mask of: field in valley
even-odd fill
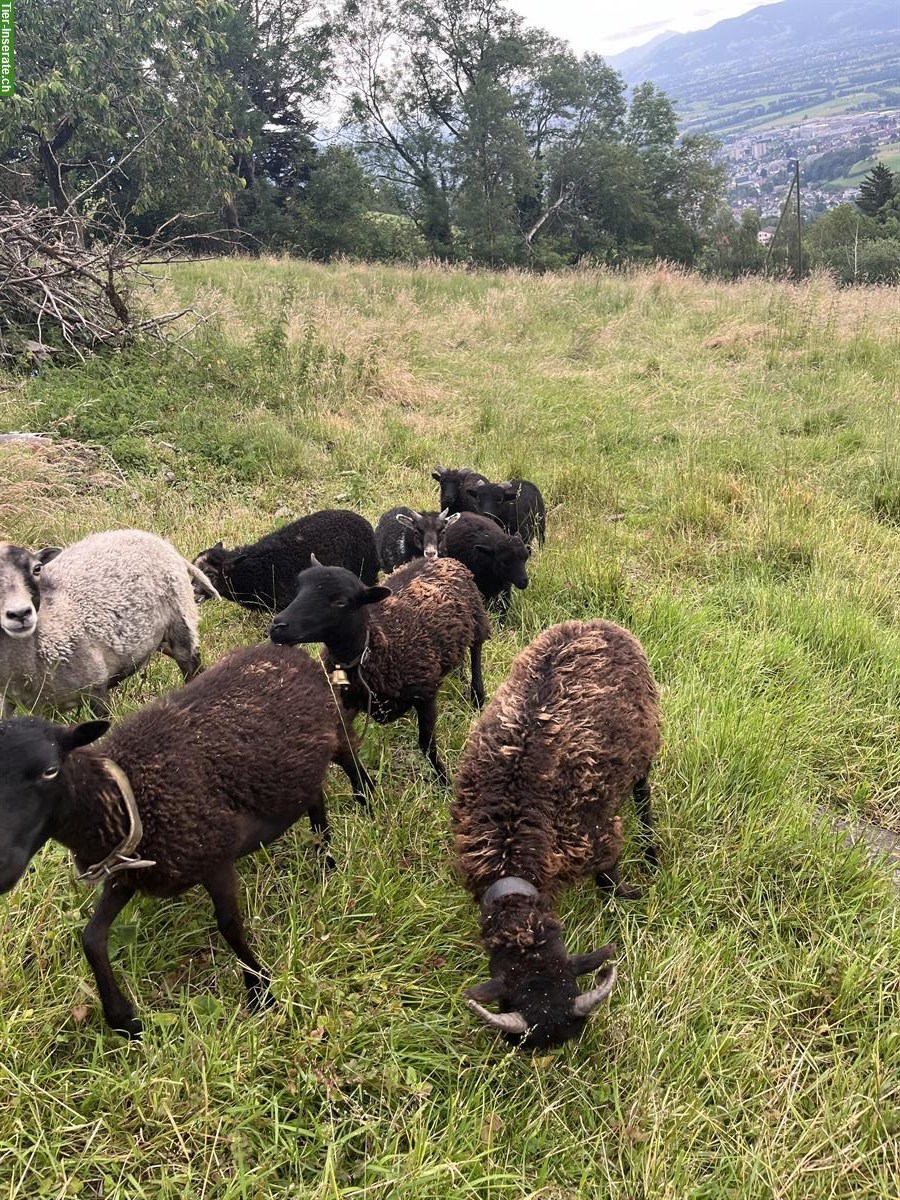
[[[135,525],[164,533],[189,557],[216,540],[244,541],[313,508],[347,505],[373,519],[396,502],[433,507],[432,465],[475,465],[495,479],[521,474],[539,483],[550,507],[547,546],[532,558],[532,582],[485,650],[489,693],[537,630],[568,617],[605,616],[628,626],[643,642],[661,686],[666,739],[654,780],[663,864],[641,902],[612,901],[586,885],[567,893],[561,907],[570,951],[619,942],[620,983],[581,1041],[550,1055],[510,1052],[464,1008],[460,992],[486,975],[474,909],[453,877],[446,800],[416,749],[412,721],[368,730],[362,754],[379,783],[371,819],[358,811],[336,771],[329,792],[337,873],[321,874],[305,821],[241,867],[246,912],[260,958],[273,969],[278,1006],[261,1017],[246,1016],[236,961],[215,935],[206,894],[132,905],[114,928],[115,963],[146,1022],[143,1044],[126,1045],[106,1030],[77,935],[92,904],[58,846],[44,849],[19,887],[0,902],[0,1196],[245,1200],[402,1197],[424,1199],[886,1198],[900,1191],[900,926],[892,877],[834,833],[832,815],[900,831],[900,310],[895,289],[836,289],[828,282],[711,284],[662,268],[626,276],[586,271],[547,277],[274,261],[188,263],[160,283],[154,306],[193,304],[205,318],[177,353],[160,348],[0,381],[0,429],[49,431],[58,439],[50,451],[0,445],[0,536],[27,545],[60,544],[101,528]],[[201,630],[206,661],[264,635],[265,620],[223,603],[204,606]],[[437,738],[453,770],[472,718],[461,678],[444,688]],[[178,682],[173,664],[161,659],[118,690],[114,711],[123,715]]]

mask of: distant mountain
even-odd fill
[[[645,61],[650,59],[663,43],[672,38],[683,36],[674,31],[668,30],[662,32],[643,44],[628,49],[617,55],[606,59],[610,64],[627,77],[627,73],[636,71],[639,65]]]
[[[648,79],[674,98],[686,126],[726,130],[775,113],[788,113],[823,104],[849,97],[848,108],[856,106],[856,96],[874,107],[900,107],[900,3],[896,0],[787,0],[760,7],[696,33],[668,35],[608,60],[631,85]]]

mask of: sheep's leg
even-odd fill
[[[135,893],[135,887],[126,880],[112,879],[107,881],[90,921],[82,933],[82,944],[85,955],[94,974],[106,1020],[112,1029],[132,1039],[140,1038],[142,1030],[141,1022],[134,1016],[134,1008],[123,994],[116,981],[110,963],[108,949],[108,937],[110,928],[116,918]]]
[[[651,796],[649,778],[645,776],[637,781],[633,790],[633,794],[639,819],[647,836],[647,841],[644,853],[646,861],[653,867],[658,867],[659,863],[658,849],[654,838],[655,828],[655,820],[651,804]]]
[[[419,747],[428,758],[442,783],[449,785],[449,777],[444,765],[438,756],[435,737],[435,729],[437,713],[437,705],[435,697],[415,701],[414,706],[418,717],[419,739]]]
[[[603,890],[608,891],[617,898],[626,899],[640,899],[643,895],[643,889],[639,887],[623,884],[621,880],[618,861],[610,867],[603,871],[598,872],[595,876],[596,885]]]
[[[337,865],[330,851],[330,830],[324,796],[320,793],[316,802],[309,807],[308,814],[311,828],[314,834],[320,837],[318,851],[322,858],[323,864],[326,870],[335,870]]]
[[[484,684],[482,674],[482,642],[475,642],[471,647],[471,698],[474,705],[479,708],[483,707],[485,698]]]
[[[374,790],[374,783],[368,773],[360,762],[352,746],[348,744],[337,753],[334,761],[346,774],[351,784],[354,799],[369,811],[370,805],[370,797]]]
[[[160,651],[175,661],[182,673],[185,683],[200,673],[202,669],[198,638],[196,633],[180,615],[173,619],[170,625]]]
[[[233,863],[226,863],[204,879],[203,883],[213,902],[218,929],[241,963],[243,977],[247,993],[248,1008],[254,1012],[274,1002],[270,992],[270,978],[253,954],[246,941],[238,900],[238,881]]]

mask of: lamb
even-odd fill
[[[55,547],[36,553],[10,543],[0,543],[0,716],[9,711],[11,700],[32,708],[43,704],[65,709],[86,698],[97,713],[107,710],[109,689],[141,668],[157,650],[174,659],[187,680],[200,671],[198,615],[191,582],[214,598],[218,593],[203,572],[185,561],[171,544],[152,534],[136,530],[117,530],[94,534],[60,551]]]
[[[661,739],[656,687],[642,647],[630,633],[607,620],[567,621],[543,631],[516,659],[506,680],[472,730],[457,774],[451,820],[458,860],[465,887],[480,904],[482,938],[490,963],[490,979],[468,991],[468,1005],[483,1021],[519,1045],[537,1048],[558,1045],[580,1033],[590,1012],[609,996],[616,978],[615,965],[609,966],[594,989],[579,995],[575,978],[593,971],[617,953],[612,943],[588,954],[568,955],[553,904],[563,885],[592,874],[598,886],[630,899],[641,893],[621,883],[618,864],[623,845],[620,805],[632,793],[645,831],[653,831],[648,776]],[[644,854],[655,866],[657,851],[651,841]],[[482,1005],[498,1000],[502,1010],[498,1015]]]
[[[440,485],[440,509],[452,514],[466,512],[477,512],[477,487],[488,482],[483,475],[468,468],[454,469],[447,469],[437,465],[433,470],[432,476]]]
[[[476,488],[476,509],[478,513],[496,519],[509,534],[518,534],[529,547],[536,537],[542,546],[545,539],[545,507],[542,495],[536,485],[526,480],[513,479],[500,483],[481,482]]]
[[[421,555],[428,559],[438,557],[441,544],[446,528],[458,519],[459,514],[449,515],[447,511],[421,513],[404,506],[398,506],[383,514],[375,527],[375,540],[381,567],[385,574]]]
[[[235,860],[276,839],[305,812],[327,847],[328,825],[322,787],[328,765],[334,761],[348,774],[357,798],[363,800],[373,785],[355,757],[353,744],[322,667],[303,652],[264,644],[231,652],[191,683],[133,714],[94,745],[110,726],[106,720],[65,727],[31,716],[0,721],[0,894],[12,890],[39,849],[51,838],[71,850],[83,881],[104,883],[102,893],[81,939],[110,1027],[134,1039],[142,1026],[114,978],[108,955],[108,930],[135,892],[169,898],[201,883],[212,899],[219,931],[240,960],[250,1009],[271,1003],[269,978],[247,944],[239,907]]]
[[[303,517],[264,536],[255,543],[227,550],[221,541],[200,553],[193,562],[209,576],[224,597],[252,610],[271,613],[288,606],[296,593],[298,574],[309,567],[312,553],[324,564],[344,567],[358,576],[368,585],[374,584],[378,574],[378,556],[372,526],[363,516],[348,510],[322,510]]]
[[[470,570],[485,601],[495,601],[500,612],[505,613],[509,608],[512,585],[523,590],[529,583],[526,564],[531,552],[519,536],[506,534],[493,519],[465,512],[454,525],[446,530],[444,541],[444,554],[461,562]]]
[[[471,656],[471,698],[479,708],[484,700],[481,660],[482,643],[490,637],[490,628],[477,588],[469,571],[453,560],[418,558],[395,571],[378,587],[366,587],[344,568],[315,566],[301,575],[298,593],[291,605],[272,620],[269,637],[277,644],[325,642],[324,662],[351,719],[364,710],[380,723],[390,723],[414,707],[418,718],[419,745],[443,783],[448,781],[446,769],[438,755],[435,738],[438,690],[447,674],[462,663],[468,649]]]

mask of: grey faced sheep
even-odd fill
[[[449,672],[463,663],[467,650],[471,655],[471,696],[479,707],[485,698],[480,664],[482,644],[490,635],[490,627],[472,575],[456,561],[443,558],[428,560],[421,558],[402,567],[386,578],[385,586],[366,588],[354,575],[340,568],[315,566],[301,575],[298,593],[291,605],[272,620],[269,637],[277,643],[325,642],[325,664],[351,718],[363,710],[380,723],[392,722],[413,707],[418,717],[419,745],[442,780],[447,781],[447,772],[438,755],[435,740],[438,689]]]
[[[37,555],[9,543],[0,543],[0,716],[12,700],[31,707],[47,704],[64,709],[87,697],[96,708],[104,709],[109,688],[141,668],[157,650],[175,659],[186,680],[200,670],[198,616],[191,580],[212,597],[218,593],[200,570],[185,561],[171,544],[152,534],[133,529],[97,533],[60,551],[53,547]]]
[[[322,784],[329,764],[336,761],[348,775],[360,800],[373,785],[358,763],[342,716],[322,667],[304,652],[265,644],[232,652],[191,683],[143,709],[112,729],[99,746],[90,745],[109,728],[106,720],[68,727],[34,718],[0,721],[0,893],[8,892],[22,876],[35,853],[51,838],[70,849],[89,882],[103,881],[103,891],[82,939],[110,1027],[134,1038],[142,1029],[113,975],[108,954],[109,927],[136,891],[167,898],[202,883],[213,901],[218,928],[242,964],[249,1004],[254,1008],[268,1001],[269,980],[247,944],[239,909],[235,860],[274,840],[305,812],[314,831],[329,835]]]
[[[525,590],[529,583],[526,564],[531,552],[519,536],[506,534],[493,519],[464,512],[453,526],[448,528],[444,536],[443,553],[463,563],[470,571],[485,602],[494,601],[499,611],[504,614],[509,608],[512,586]]]
[[[613,944],[587,954],[568,955],[553,905],[562,886],[589,875],[619,896],[634,897],[640,892],[620,884],[618,863],[624,841],[619,807],[633,793],[643,826],[653,829],[648,776],[661,739],[657,692],[644,652],[632,634],[605,620],[567,622],[544,631],[515,659],[510,674],[472,730],[457,776],[451,819],[459,865],[466,888],[480,904],[482,938],[490,965],[490,979],[469,991],[469,1006],[482,1020],[518,1044],[534,1048],[561,1044],[581,1032],[589,1013],[608,997],[616,978],[611,966],[594,988],[579,996],[576,977],[591,972],[616,953]],[[491,1000],[500,1002],[500,1014],[482,1007]],[[656,864],[656,848],[649,844],[645,857]]]
[[[488,482],[485,476],[468,468],[449,469],[437,465],[432,472],[432,478],[438,482],[440,489],[440,509],[450,513],[477,512],[477,486]]]
[[[423,556],[427,559],[438,557],[446,528],[458,519],[459,514],[449,515],[447,511],[421,513],[404,506],[398,506],[388,511],[381,516],[375,528],[375,540],[380,564],[383,571],[389,573],[414,558]]]
[[[206,573],[224,597],[252,610],[271,613],[287,606],[296,594],[298,573],[308,568],[313,554],[321,563],[345,567],[370,585],[376,582],[378,571],[378,556],[372,526],[363,516],[348,510],[323,510],[303,517],[261,538],[255,543],[228,550],[220,542],[199,554],[193,562]]]
[[[536,537],[541,546],[545,539],[545,507],[542,495],[536,485],[526,480],[514,479],[500,483],[483,482],[476,486],[476,508],[480,514],[495,518],[509,534],[518,534],[526,545],[530,545]]]

